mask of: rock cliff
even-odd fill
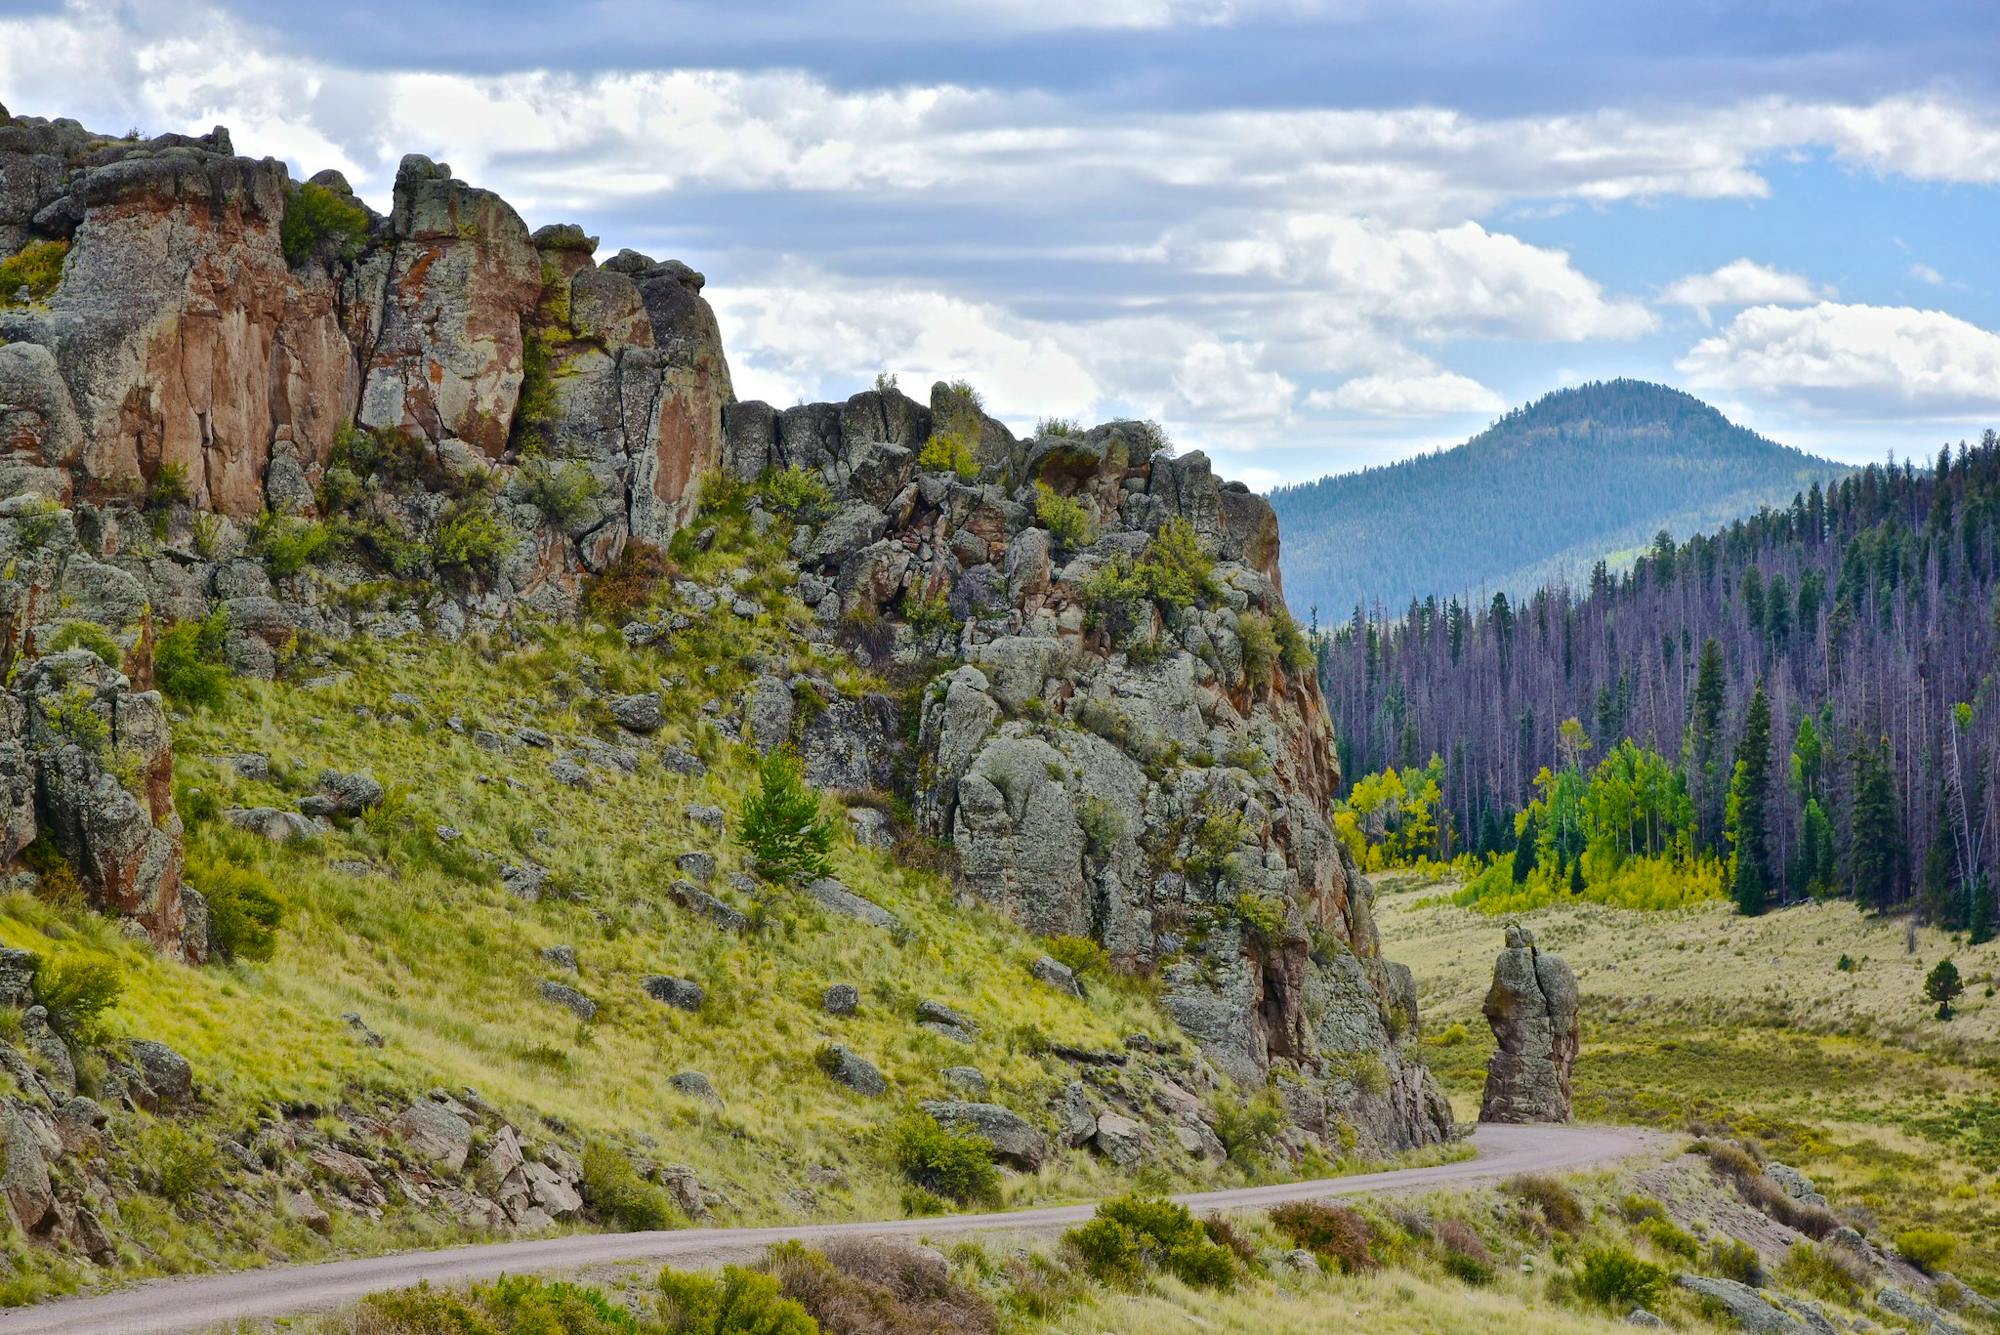
[[[598,264],[595,240],[571,225],[531,230],[505,202],[419,155],[403,159],[389,216],[370,213],[332,172],[294,183],[280,162],[235,157],[227,132],[123,141],[0,110],[0,255],[61,257],[57,281],[0,294],[0,654],[14,671],[0,730],[8,857],[48,831],[102,909],[135,918],[160,948],[200,959],[199,896],[181,885],[166,717],[151,686],[153,644],[167,625],[201,623],[233,671],[271,675],[300,639],[503,631],[520,615],[574,616],[586,579],[671,538],[689,522],[701,479],[795,478],[794,588],[827,636],[911,691],[810,708],[783,679],[760,682],[743,709],[746,741],[796,744],[822,787],[896,790],[923,832],[952,851],[961,888],[1045,936],[1090,938],[1122,968],[1158,974],[1169,1009],[1213,1066],[1246,1087],[1275,1086],[1298,1141],[1401,1148],[1449,1136],[1449,1109],[1414,1054],[1418,1015],[1410,972],[1381,957],[1365,882],[1326,823],[1340,771],[1308,644],[1285,610],[1277,573],[1278,529],[1268,504],[1134,421],[1017,440],[964,386],[939,385],[920,403],[888,383],[836,404],[737,403],[701,274],[626,250]],[[97,653],[77,622],[110,633]]]

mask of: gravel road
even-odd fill
[[[0,1314],[0,1335],[191,1335],[240,1321],[334,1309],[378,1292],[417,1284],[450,1285],[508,1274],[569,1272],[633,1261],[692,1267],[755,1257],[773,1243],[792,1239],[810,1244],[850,1235],[946,1238],[969,1234],[1058,1230],[1088,1219],[1095,1206],[1086,1205],[878,1222],[578,1235],[152,1282],[100,1296],[61,1300]],[[1454,1163],[1310,1181],[1189,1194],[1176,1198],[1198,1211],[1262,1208],[1285,1201],[1425,1190],[1487,1183],[1519,1173],[1578,1170],[1654,1148],[1658,1139],[1635,1129],[1597,1126],[1481,1125],[1473,1135],[1477,1157]]]

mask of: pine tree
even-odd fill
[[[1952,1002],[1965,990],[1962,979],[1952,960],[1945,959],[1935,966],[1926,977],[1924,989],[1926,998],[1937,1004],[1937,1018],[1942,1021],[1952,1019]]]
[[[1512,861],[1512,877],[1516,884],[1525,883],[1536,868],[1538,860],[1538,834],[1534,815],[1530,813],[1518,837]]]
[[[829,874],[828,854],[833,842],[833,827],[823,811],[819,796],[804,783],[798,759],[786,748],[769,752],[758,764],[759,788],[745,798],[740,817],[739,842],[746,848],[760,876],[778,885],[797,885]]]
[[[1721,648],[1716,638],[1710,637],[1704,642],[1698,666],[1696,687],[1692,698],[1690,723],[1692,771],[1689,778],[1697,809],[1698,841],[1704,847],[1714,847],[1717,826],[1715,808],[1718,783],[1717,768],[1721,737],[1721,722],[1725,699],[1725,675]]]
[[[1739,744],[1729,803],[1732,848],[1732,895],[1740,912],[1748,916],[1764,912],[1773,882],[1768,853],[1768,812],[1771,720],[1768,699],[1760,682],[1752,695]]]
[[[1893,779],[1890,773],[1887,738],[1875,746],[1863,746],[1857,753],[1849,867],[1856,900],[1883,912],[1897,903],[1900,877],[1904,861]]]

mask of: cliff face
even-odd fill
[[[280,163],[234,157],[225,131],[131,143],[0,112],[0,257],[56,242],[68,248],[54,289],[0,294],[0,624],[7,661],[36,664],[11,696],[9,855],[48,827],[104,909],[138,917],[161,948],[202,955],[181,890],[165,720],[148,679],[157,624],[213,617],[233,669],[269,675],[296,638],[501,630],[515,614],[574,615],[585,575],[607,569],[635,540],[663,545],[692,515],[699,478],[719,466],[747,483],[788,468],[823,482],[826,500],[804,507],[793,549],[796,594],[858,656],[924,684],[907,706],[886,696],[809,717],[798,731],[809,766],[826,787],[901,787],[925,832],[955,849],[961,886],[1044,935],[1091,937],[1123,967],[1159,972],[1171,1010],[1213,1065],[1247,1086],[1274,1080],[1297,1136],[1405,1147],[1450,1133],[1444,1101],[1410,1053],[1417,1016],[1409,972],[1380,958],[1366,886],[1326,824],[1339,776],[1328,715],[1277,583],[1277,523],[1264,501],[1214,477],[1202,454],[1173,458],[1143,423],[1019,441],[960,390],[940,385],[920,404],[891,387],[788,410],[734,401],[717,326],[693,270],[626,251],[600,265],[577,227],[528,228],[506,203],[419,156],[403,160],[390,217],[369,216],[350,246],[285,256],[286,215],[303,197]],[[73,688],[146,758],[143,793],[128,793],[93,750],[38,723]],[[127,675],[47,649],[79,619],[116,636]],[[358,210],[337,175],[321,174],[315,196]],[[321,521],[337,521],[346,541],[314,556]]]

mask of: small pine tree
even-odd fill
[[[1535,817],[1530,813],[1517,841],[1512,862],[1512,877],[1515,884],[1524,884],[1536,868],[1538,860],[1537,844],[1538,840]]]
[[[1740,912],[1750,917],[1764,912],[1773,881],[1768,852],[1768,809],[1771,723],[1768,698],[1759,682],[1748,705],[1728,802],[1729,834],[1734,850],[1731,893]]]
[[[1924,986],[1924,996],[1937,1004],[1937,1019],[1942,1020],[1952,1019],[1951,1003],[1965,990],[1962,979],[1952,960],[1946,959],[1939,962],[1927,975]]]
[[[747,850],[758,873],[777,885],[797,885],[829,874],[828,855],[834,836],[832,824],[824,813],[819,796],[804,783],[798,758],[787,749],[775,749],[758,762],[759,787],[744,800],[739,822],[739,842]]]
[[[1580,856],[1571,865],[1569,884],[1570,892],[1574,895],[1582,895],[1586,889],[1586,885]]]

